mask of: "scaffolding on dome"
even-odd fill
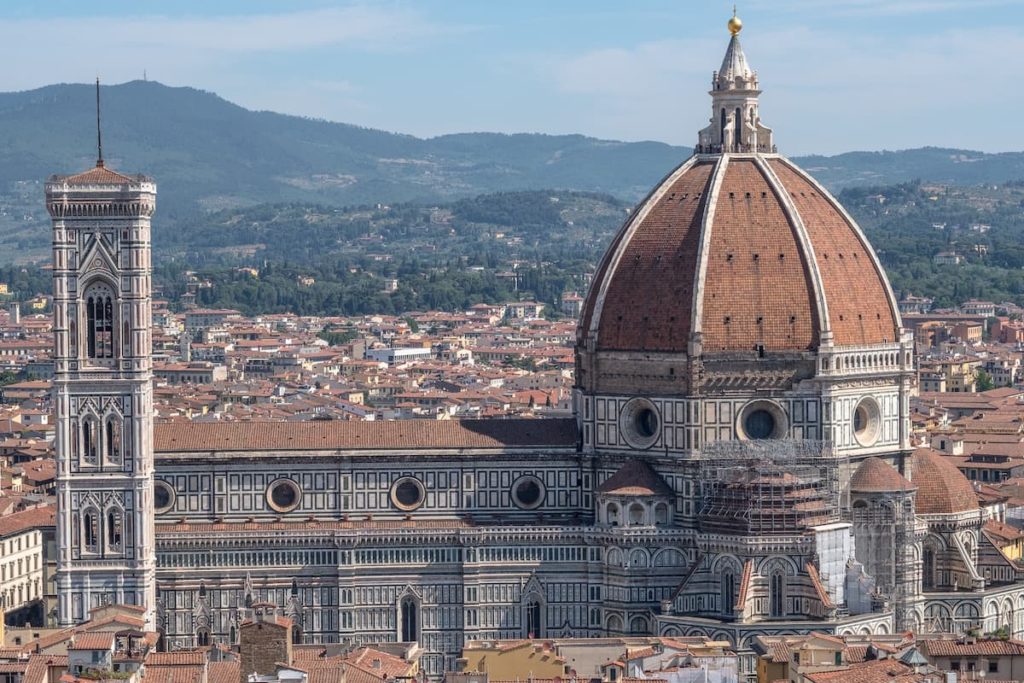
[[[806,440],[757,440],[753,441],[726,441],[705,445],[700,462],[700,484],[701,504],[698,520],[702,531],[735,535],[789,535],[801,533],[811,527],[838,521],[842,515],[837,461],[828,442]]]

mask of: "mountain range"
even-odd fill
[[[186,87],[169,87],[153,81],[136,81],[102,88],[105,153],[108,165],[126,172],[144,172],[158,179],[162,220],[169,222],[199,212],[270,202],[313,202],[327,206],[414,201],[435,202],[499,191],[548,188],[606,193],[631,202],[641,197],[659,178],[692,153],[690,149],[656,142],[616,142],[575,135],[464,133],[425,139],[345,124],[245,109],[208,92]],[[19,181],[38,181],[55,172],[77,172],[95,163],[94,89],[91,85],[59,84],[24,92],[0,93],[0,191]],[[893,152],[853,152],[830,157],[798,157],[794,159],[833,189],[900,182],[912,179],[960,184],[995,183],[1024,177],[1024,152],[992,154],[952,149],[926,148]]]

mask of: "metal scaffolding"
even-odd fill
[[[701,502],[699,521],[702,531],[746,535],[788,535],[802,532],[810,527],[837,521],[841,518],[838,467],[830,445],[823,441],[800,440],[759,440],[755,441],[726,441],[709,444],[702,451],[700,463],[700,484]]]

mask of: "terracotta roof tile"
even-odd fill
[[[150,180],[144,176],[129,176],[112,170],[104,166],[97,166],[84,172],[67,176],[55,176],[54,180],[72,185],[122,185]]]
[[[240,674],[240,665],[238,661],[216,661],[208,663],[208,683],[238,683]]]
[[[685,351],[689,340],[691,321],[690,308],[700,245],[700,227],[709,179],[715,164],[699,162],[668,186],[637,227],[626,245],[622,243],[633,220],[628,220],[609,248],[594,280],[581,317],[581,332],[585,339],[596,307],[597,294],[606,277],[610,277],[599,322],[598,349],[633,350]],[[648,301],[679,302],[675,305],[637,306],[638,295]],[[637,211],[642,210],[663,189],[660,185]],[[623,251],[617,265],[609,261],[621,245]]]
[[[979,509],[977,497],[971,484],[951,460],[930,449],[923,448],[915,451],[912,456],[912,481],[918,488],[915,510],[920,514],[948,514],[975,510]]]
[[[899,321],[886,287],[885,275],[875,267],[868,245],[861,239],[829,198],[804,178],[788,160],[772,159],[769,164],[787,190],[799,213],[814,250],[828,307],[832,331],[836,345],[873,344],[898,341]]]
[[[911,667],[895,659],[880,659],[852,665],[835,670],[803,674],[808,683],[908,683],[925,679],[915,673]]]
[[[30,509],[0,517],[0,537],[22,533],[31,529],[55,526],[55,519],[56,507],[51,505]]]
[[[641,460],[635,458],[628,461],[598,487],[598,492],[613,495],[640,496],[670,496],[675,495],[673,491],[659,474],[652,469],[648,464]]]
[[[850,480],[850,491],[869,493],[874,492],[894,492],[915,490],[917,487],[900,474],[895,468],[877,457],[870,457],[863,461]]]
[[[720,189],[711,233],[704,293],[702,327],[705,353],[724,351],[751,351],[759,344],[770,350],[804,350],[816,347],[820,325],[810,277],[793,229],[768,181],[753,161],[730,161]]]
[[[416,449],[548,447],[563,448],[574,447],[577,439],[575,419],[547,419],[348,421],[198,423],[158,423],[154,429],[155,451],[167,453],[223,451]]]
[[[929,639],[921,641],[920,648],[928,657],[1001,656],[1024,656],[1024,641],[1014,640],[978,640],[972,644],[957,640],[942,638],[944,639]]]

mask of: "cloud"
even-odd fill
[[[470,27],[434,22],[417,10],[398,5],[355,4],[343,7],[302,11],[234,16],[176,17],[161,15],[66,17],[8,20],[0,23],[0,41],[8,55],[31,55],[31,59],[19,60],[17,69],[9,69],[0,74],[0,89],[31,88],[47,82],[88,81],[98,72],[109,82],[139,77],[145,67],[153,76],[166,81],[202,85],[197,74],[263,55],[306,52],[329,48],[378,53],[411,51],[441,37],[474,30]],[[39,49],[40,37],[45,37],[46,49]]]
[[[1024,94],[1007,82],[1007,57],[1024,52],[1024,38],[1010,29],[958,29],[919,35],[910,33],[894,39],[872,34],[797,27],[767,34],[753,34],[744,44],[750,64],[758,70],[763,90],[761,116],[767,125],[776,127],[779,146],[790,153],[912,147],[929,144],[954,145],[1005,151],[1007,143],[1022,146],[1013,116],[1007,113],[1024,109]],[[725,41],[694,40],[650,43],[589,51],[553,60],[544,67],[552,86],[566,97],[586,98],[580,120],[595,134],[670,141],[689,145],[710,116],[709,79],[725,49]],[[865,5],[874,0],[848,0],[848,4]]]

